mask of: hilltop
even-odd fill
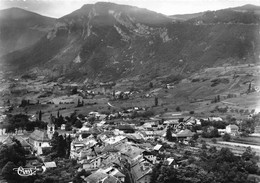
[[[0,56],[4,55],[13,51],[25,48],[34,44],[51,29],[55,22],[55,19],[47,17],[28,11],[18,8],[9,8],[11,9],[0,10],[0,32],[1,30],[0,39]]]

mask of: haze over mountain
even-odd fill
[[[30,70],[35,73],[56,77],[65,76],[72,79],[83,80],[90,78],[98,79],[103,81],[114,80],[130,77],[138,75],[142,78],[151,78],[168,75],[185,75],[190,73],[199,71],[201,68],[219,66],[226,64],[253,63],[259,61],[259,17],[258,13],[259,7],[255,7],[234,9],[228,9],[216,11],[209,11],[190,18],[186,21],[176,22],[172,18],[148,10],[130,6],[100,2],[100,3],[85,5],[81,8],[57,20],[55,26],[35,44],[25,49],[21,50],[5,55],[1,59],[9,68],[17,73],[22,73],[26,70]]]
[[[235,11],[243,13],[248,13],[250,12],[257,15],[260,15],[260,7],[253,5],[249,4],[242,6],[233,8],[223,9],[225,10],[211,11],[201,12],[189,14],[180,14],[168,16],[175,20],[184,21],[195,18],[202,16],[206,13],[211,12],[222,12],[227,10],[227,11],[235,13],[233,12]]]
[[[38,14],[31,12],[18,8],[9,8],[11,9],[1,10],[0,13],[0,56],[10,52],[24,48],[30,46],[39,41],[41,37],[45,35],[55,23],[55,19],[47,17],[42,16]]]

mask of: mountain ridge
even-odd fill
[[[14,68],[22,73],[24,69],[40,74],[48,75],[54,78],[64,76],[74,80],[84,80],[87,78],[95,78],[101,80],[116,80],[122,78],[132,77],[139,74],[141,78],[147,79],[165,75],[185,75],[210,66],[217,66],[225,64],[254,63],[258,58],[259,53],[258,22],[259,19],[254,20],[256,24],[250,24],[251,18],[251,14],[236,12],[236,15],[242,15],[250,20],[246,25],[239,23],[244,20],[238,16],[239,21],[233,20],[233,10],[225,10],[228,17],[215,19],[212,12],[183,22],[175,22],[170,18],[152,11],[135,7],[115,4],[97,3],[93,5],[84,5],[79,9],[69,14],[58,19],[54,27],[34,45],[26,49],[14,52],[3,57],[2,58],[9,67]],[[222,11],[216,11],[217,16]]]
[[[20,8],[8,8],[10,9],[0,10],[0,32],[1,30],[0,39],[0,56],[17,50],[25,48],[32,45],[38,41],[39,41],[41,37],[45,35],[55,23],[56,19],[40,15],[36,13],[24,10]]]

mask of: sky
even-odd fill
[[[98,0],[38,0],[0,0],[0,9],[5,9],[13,7],[18,7],[41,14],[47,16],[57,18],[61,17],[74,11],[80,8],[85,4],[93,4],[100,1],[107,2],[113,2],[119,4],[123,4],[135,6],[148,9],[153,11],[167,15],[182,14],[201,12],[209,10],[214,10],[223,9],[231,7],[241,6],[247,4],[252,4],[260,6],[260,0]]]

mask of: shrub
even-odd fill
[[[213,138],[211,141],[215,144],[217,143],[217,139]]]
[[[181,112],[181,108],[178,106],[177,105],[176,110],[177,112]]]
[[[222,138],[224,141],[230,141],[231,140],[231,136],[229,134],[225,133]]]

